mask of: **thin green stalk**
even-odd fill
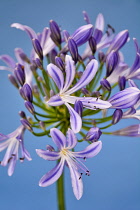
[[[58,210],[65,210],[65,198],[64,194],[65,196],[64,191],[64,171],[63,173],[59,179],[58,178],[57,185],[57,192],[58,206]]]

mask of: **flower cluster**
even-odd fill
[[[24,111],[19,111],[20,120],[21,124],[18,129],[8,135],[0,134],[0,152],[7,148],[6,154],[0,164],[2,166],[8,165],[8,175],[11,176],[14,171],[19,152],[21,151],[20,161],[23,162],[24,159],[31,160],[30,155],[24,146],[23,135],[26,129],[34,135],[39,137],[44,136],[51,137],[58,148],[56,151],[52,146],[48,145],[46,150],[37,148],[36,153],[45,160],[53,161],[58,160],[57,165],[50,171],[43,176],[39,182],[40,186],[45,187],[52,184],[60,178],[63,172],[65,166],[69,168],[72,182],[73,192],[77,199],[80,199],[83,193],[82,174],[90,175],[90,171],[84,164],[87,158],[91,158],[99,153],[102,147],[102,142],[98,140],[102,134],[118,135],[140,137],[140,123],[112,132],[104,132],[104,130],[124,119],[134,118],[140,121],[140,92],[139,88],[133,79],[140,79],[140,49],[137,40],[133,39],[136,50],[136,54],[133,65],[129,67],[124,60],[124,56],[120,50],[130,40],[128,30],[124,30],[116,34],[114,29],[111,25],[107,25],[107,29],[104,30],[105,26],[103,14],[99,14],[94,25],[92,23],[87,13],[84,11],[83,13],[86,24],[80,27],[71,33],[65,30],[62,31],[59,26],[54,20],[50,20],[49,28],[44,28],[41,33],[36,33],[31,27],[17,23],[10,26],[26,32],[31,40],[32,46],[30,57],[20,48],[15,49],[16,61],[8,55],[1,55],[0,58],[7,66],[0,66],[0,70],[8,70],[11,74],[8,75],[10,81],[16,88],[24,101],[25,107],[33,117],[28,117]],[[75,152],[75,147],[84,141],[87,142],[88,146],[83,150],[79,152]],[[79,47],[86,43],[84,52],[80,51]],[[113,95],[115,88],[118,84],[119,90]],[[108,116],[108,109],[112,110],[112,114]],[[47,66],[44,65],[47,61]],[[102,126],[99,124],[106,124]]]

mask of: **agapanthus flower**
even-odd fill
[[[67,165],[70,171],[73,190],[75,197],[79,200],[81,197],[83,193],[82,173],[85,173],[86,175],[90,175],[90,173],[87,167],[83,164],[83,160],[86,160],[87,158],[91,158],[98,154],[100,151],[102,147],[102,142],[100,141],[95,142],[86,147],[85,149],[79,152],[73,152],[72,149],[76,146],[77,142],[76,136],[75,136],[74,132],[70,129],[68,129],[67,134],[67,139],[61,131],[56,128],[52,128],[50,131],[50,136],[51,134],[52,139],[58,148],[58,151],[56,151],[50,146],[47,147],[47,150],[37,149],[36,151],[39,156],[46,160],[52,160],[52,161],[56,160],[60,160],[56,166],[42,177],[39,182],[39,186],[44,187],[48,186],[52,184],[59,179],[59,178],[63,172],[65,164],[66,165]]]
[[[29,161],[31,161],[32,160],[28,151],[25,149],[24,144],[23,137],[25,130],[24,126],[22,125],[21,125],[13,132],[7,135],[1,134],[0,132],[0,152],[6,149],[7,148],[6,152],[2,161],[0,161],[0,163],[3,167],[4,166],[8,165],[8,175],[11,176],[15,170],[16,162],[18,159],[18,157],[20,161],[23,162],[25,158]],[[21,154],[20,159],[19,157],[19,149]]]
[[[51,97],[46,103],[51,106],[59,106],[63,104],[65,104],[66,105],[68,109],[70,114],[70,118],[71,126],[74,132],[77,133],[81,128],[81,126],[82,122],[80,117],[76,111],[69,105],[69,103],[73,104],[77,101],[81,101],[84,107],[91,109],[97,109],[97,108],[101,109],[105,109],[111,107],[110,103],[106,101],[92,97],[80,97],[72,96],[73,93],[81,89],[87,85],[88,85],[95,75],[97,71],[98,67],[98,62],[94,59],[89,62],[81,77],[77,83],[71,88],[69,89],[74,79],[75,75],[75,67],[74,62],[71,57],[72,56],[66,55],[65,62],[65,70],[66,74],[65,83],[64,82],[64,76],[62,72],[57,66],[53,64],[49,64],[47,67],[47,70],[49,74],[52,78],[57,86],[59,90],[59,93]]]

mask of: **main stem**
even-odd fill
[[[57,191],[58,205],[58,210],[65,210],[65,204],[64,189],[64,171],[63,173],[59,179],[58,178],[57,185]]]

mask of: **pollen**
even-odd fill
[[[66,156],[68,152],[68,150],[66,149],[62,149],[61,152],[61,154]]]

